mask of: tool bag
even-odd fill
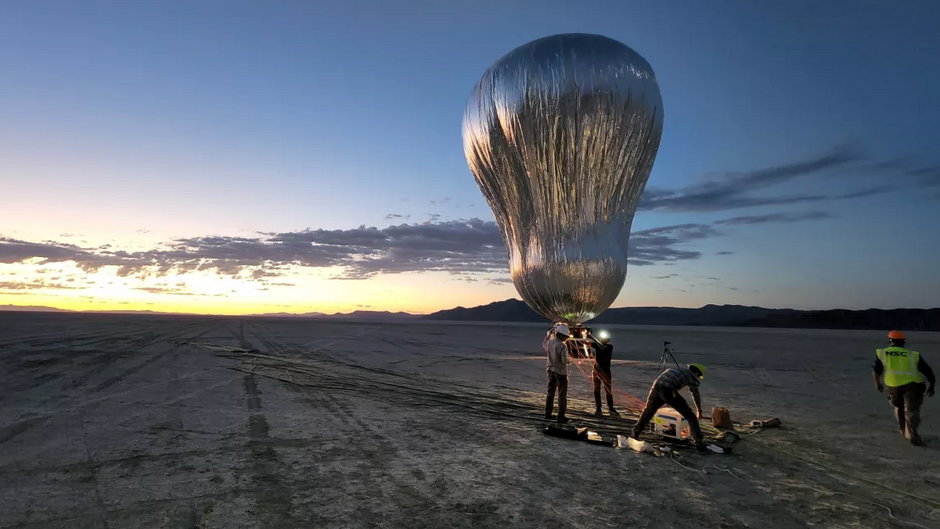
[[[715,428],[724,429],[732,429],[733,425],[731,419],[729,410],[725,407],[717,406],[712,409],[712,423]]]

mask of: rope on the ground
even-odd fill
[[[744,479],[740,477],[733,473],[730,469],[726,468],[723,468],[716,465],[710,465],[714,468],[720,471],[728,473],[730,475],[736,479],[740,480]]]
[[[886,509],[888,516],[894,520],[900,523],[907,525],[924,529],[930,529],[915,522],[908,521],[902,520],[894,516],[890,507],[874,502],[872,504]]]
[[[680,466],[688,470],[698,473],[704,473],[704,470],[700,470],[690,466],[686,465],[677,459],[675,457],[673,452],[670,452],[669,455],[671,460]]]

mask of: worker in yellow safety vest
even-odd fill
[[[905,348],[906,335],[901,331],[893,330],[888,333],[889,347],[876,350],[876,358],[873,364],[873,377],[877,391],[883,392],[886,385],[889,402],[894,406],[900,433],[913,444],[919,446],[924,444],[917,431],[920,421],[919,411],[925,394],[925,378],[929,384],[926,394],[931,397],[935,394],[935,377],[933,371],[919,353]],[[884,380],[882,385],[882,375]]]

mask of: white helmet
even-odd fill
[[[570,332],[569,327],[565,324],[560,324],[555,327],[555,332],[559,333],[565,336],[569,336]]]

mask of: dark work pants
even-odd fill
[[[920,416],[919,411],[922,404],[926,387],[924,383],[910,383],[905,385],[894,387],[887,387],[887,392],[889,401],[895,408],[895,412],[899,428],[903,435],[906,426],[908,428],[912,436],[917,433],[917,429],[920,423]]]
[[[600,390],[602,385],[605,391],[608,409],[613,410],[614,406],[611,385],[611,372],[606,372],[595,368],[592,373],[592,380],[594,397],[596,406],[596,410],[600,411],[601,409]]]
[[[552,413],[556,389],[558,394],[558,418],[565,417],[567,401],[567,376],[558,374],[549,370],[547,373],[547,392],[545,408],[545,416],[550,417]]]
[[[668,405],[681,414],[689,423],[692,436],[696,443],[702,443],[703,438],[699,423],[695,413],[690,407],[683,397],[679,395],[677,391],[670,389],[662,388],[658,386],[654,386],[650,391],[646,405],[635,426],[633,432],[633,437],[636,439],[645,428],[658,410],[664,405]]]

